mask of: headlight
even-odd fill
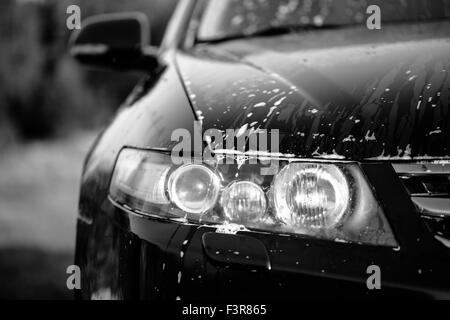
[[[289,225],[295,228],[316,229],[325,229],[337,226],[342,222],[350,201],[350,195],[349,186],[346,178],[342,171],[334,165],[295,163],[285,167],[276,177],[274,181],[273,188],[275,207],[277,211],[277,218],[281,220],[284,224]]]
[[[243,224],[245,225],[250,222],[255,223],[259,222],[266,213],[267,205],[266,197],[264,191],[256,183],[245,181],[239,181],[232,184],[223,191],[221,204],[224,211],[224,217],[227,222]]]
[[[131,149],[124,149],[119,155],[110,185],[110,197],[115,203],[138,213],[155,217],[188,221],[199,224],[239,224],[249,229],[284,234],[288,233],[328,240],[395,247],[398,245],[383,211],[358,164],[354,163],[281,160],[279,172],[272,176],[261,176],[261,169],[271,163],[254,162],[255,158],[248,157],[244,163],[229,164],[230,154],[220,157],[221,161],[210,161],[206,164],[188,164],[180,166],[174,165],[169,154]]]
[[[165,193],[165,182],[169,171],[171,167],[164,156],[159,154],[129,149],[124,149],[120,154],[116,164],[110,188],[110,195],[116,199],[120,199],[122,203],[134,208],[138,208],[145,211],[147,205],[161,205],[170,203]]]
[[[199,214],[207,212],[215,206],[220,190],[220,179],[214,172],[205,166],[201,165],[185,165],[175,170],[170,176],[168,182],[168,190],[170,198],[181,210],[194,214]]]

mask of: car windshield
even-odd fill
[[[314,0],[207,0],[200,23],[197,40],[203,42],[262,34],[271,30],[279,30],[288,29],[293,30],[311,27],[318,28],[346,26],[356,24],[364,24],[370,15],[366,9],[371,5],[380,6],[381,22],[411,22],[442,19],[450,17],[450,0]]]

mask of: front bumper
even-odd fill
[[[80,220],[78,227],[76,262],[82,269],[82,288],[77,294],[78,298],[90,299],[105,291],[110,294],[109,298],[127,299],[188,300],[226,301],[231,299],[259,301],[288,300],[308,298],[426,298],[450,299],[450,250],[439,243],[425,226],[390,164],[362,164],[365,173],[375,190],[382,204],[400,247],[392,248],[326,241],[290,235],[280,235],[250,231],[227,234],[218,233],[215,227],[191,225],[151,219],[117,207],[107,200],[99,209],[100,213],[91,221]],[[368,290],[367,281],[371,274],[367,272],[368,267],[375,265],[380,268],[381,290]]]

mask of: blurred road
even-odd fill
[[[42,142],[35,142],[14,147],[0,154],[0,299],[71,299],[74,294],[66,288],[66,268],[73,263],[73,255],[75,239],[76,217],[80,178],[83,160],[95,137],[93,132],[76,133],[71,138]]]

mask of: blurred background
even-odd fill
[[[0,299],[73,299],[73,293],[66,288],[66,269],[73,261],[79,181],[84,157],[97,134],[108,124],[118,107],[142,75],[89,70],[81,67],[66,54],[67,42],[72,32],[66,28],[67,6],[78,5],[81,10],[81,20],[95,14],[130,11],[140,11],[148,15],[152,28],[152,45],[159,45],[167,23],[178,0],[0,0],[0,9]]]

